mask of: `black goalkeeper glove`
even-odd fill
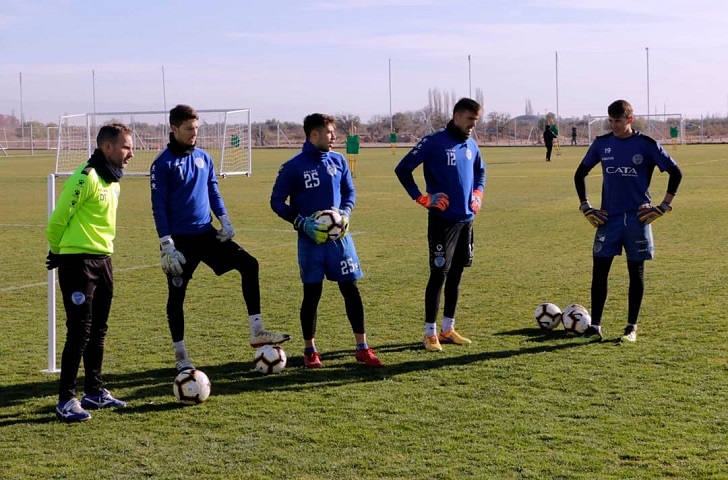
[[[659,206],[647,206],[644,208],[640,209],[637,215],[639,221],[645,224],[649,224],[653,221],[667,213],[672,212],[672,206],[667,202],[663,201]]]
[[[46,259],[46,267],[48,270],[52,270],[58,267],[60,263],[60,256],[59,254],[55,254],[49,251],[47,256]]]
[[[580,210],[591,224],[595,227],[598,227],[605,224],[608,218],[608,215],[606,211],[594,208],[590,204],[587,199],[581,203],[579,208]]]

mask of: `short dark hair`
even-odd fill
[[[101,147],[102,143],[107,142],[115,143],[120,135],[131,135],[132,133],[131,129],[123,123],[111,123],[101,127],[96,137],[97,147]]]
[[[476,101],[470,98],[463,97],[456,103],[453,109],[453,114],[460,112],[467,111],[479,114],[482,112],[482,106]]]
[[[305,117],[303,124],[305,135],[307,139],[309,138],[311,131],[321,128],[326,127],[331,124],[335,124],[335,118],[331,115],[319,113],[314,113]]]
[[[170,110],[169,119],[170,125],[175,126],[179,126],[186,121],[191,119],[198,120],[199,116],[195,109],[189,105],[181,104],[177,104],[174,108]]]
[[[614,118],[619,118],[632,116],[634,112],[632,105],[628,101],[620,99],[613,102],[608,106],[608,113],[609,117]]]

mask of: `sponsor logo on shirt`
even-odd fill
[[[605,170],[606,173],[611,175],[613,174],[630,177],[634,177],[638,176],[637,171],[634,167],[625,166],[623,167],[606,167]]]

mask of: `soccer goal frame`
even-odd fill
[[[47,176],[47,206],[49,219],[56,205],[56,180],[61,177],[68,177],[90,157],[96,147],[96,136],[101,126],[115,122],[123,123],[131,129],[134,146],[134,157],[124,170],[125,176],[148,177],[153,160],[165,149],[169,140],[168,111],[131,111],[119,112],[86,113],[60,116],[54,173]],[[199,127],[196,145],[206,150],[212,157],[217,175],[224,178],[230,176],[252,176],[251,109],[216,109],[211,110],[197,110],[199,117]],[[50,270],[47,277],[48,353],[46,373],[59,373],[56,362],[56,316],[56,270]]]
[[[115,112],[85,113],[61,116],[59,122],[59,130],[55,169],[56,175],[70,175],[80,164],[88,159],[96,147],[96,135],[101,126],[114,122],[126,124],[131,130],[134,143],[134,158],[125,169],[125,175],[140,176],[148,176],[152,162],[169,142],[168,111],[127,111]],[[196,145],[209,153],[213,159],[217,173],[223,177],[238,175],[250,176],[252,172],[252,152],[251,113],[250,109],[214,109],[212,110],[197,110],[199,118],[199,127]]]
[[[657,140],[661,143],[673,142],[677,142],[681,144],[685,144],[684,119],[681,113],[655,114],[642,115],[634,114],[634,126],[645,134]],[[596,116],[588,115],[588,140],[590,145],[596,136],[602,135],[611,131],[608,125],[609,116]],[[676,139],[670,136],[670,126],[678,127],[679,131],[679,138]]]

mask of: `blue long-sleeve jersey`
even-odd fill
[[[293,223],[297,215],[308,216],[317,211],[334,208],[353,210],[356,194],[347,161],[343,155],[332,151],[324,152],[319,150],[307,140],[303,145],[302,151],[281,166],[273,187],[270,202],[272,210],[286,221]]]
[[[475,215],[470,205],[473,190],[484,191],[486,176],[486,167],[476,142],[469,137],[464,141],[456,139],[444,128],[423,138],[400,162],[395,169],[398,179],[413,200],[417,200],[422,194],[415,181],[412,172],[422,163],[427,193],[446,193],[449,198],[449,207],[444,211],[430,209],[429,213],[450,221],[461,222],[472,221]]]
[[[220,194],[212,160],[206,151],[196,148],[189,154],[177,155],[167,148],[153,161],[150,171],[151,195],[152,210],[158,237],[174,234],[188,235],[201,233],[213,228],[212,223],[211,210],[218,217],[228,214]]]
[[[588,150],[582,162],[588,171],[601,162],[603,177],[601,209],[605,210],[611,216],[637,210],[640,205],[651,202],[649,189],[655,165],[663,172],[677,164],[658,142],[636,130],[633,135],[627,138],[618,138],[611,133],[597,137]]]

